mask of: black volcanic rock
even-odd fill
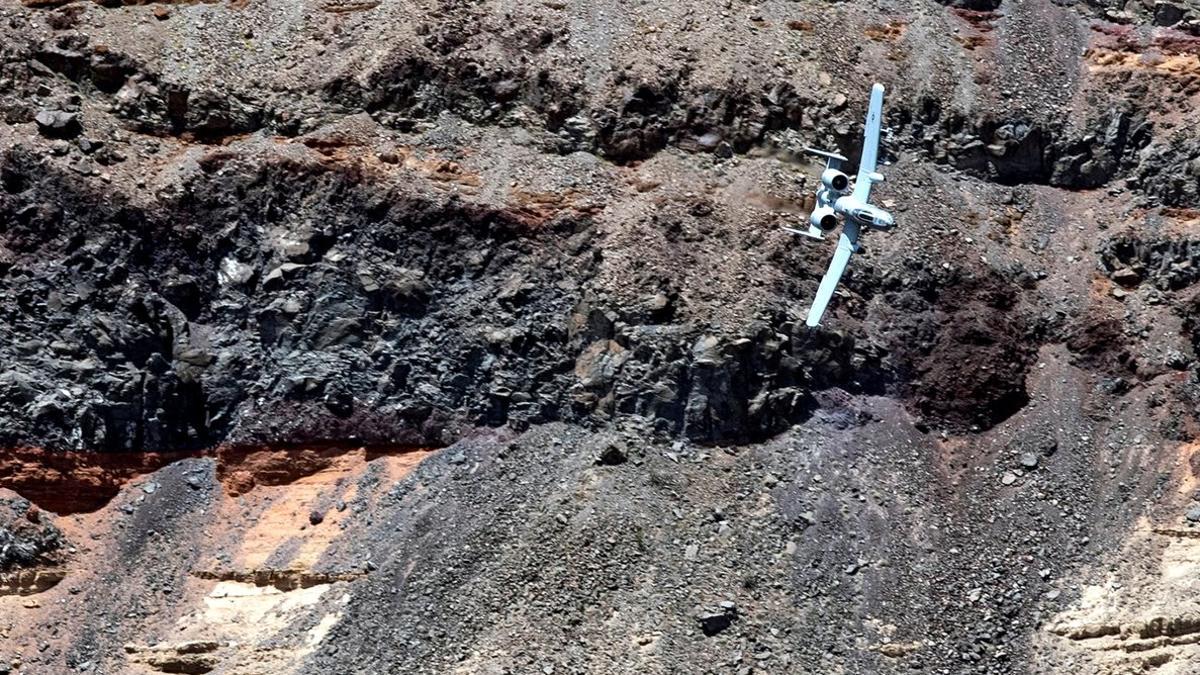
[[[69,139],[76,137],[82,132],[82,126],[76,113],[59,110],[43,110],[36,115],[35,119],[39,132],[50,138]]]
[[[19,567],[32,567],[60,562],[67,546],[64,534],[50,521],[50,517],[26,500],[19,498],[0,498],[0,573]]]

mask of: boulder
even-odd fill
[[[36,115],[35,119],[39,132],[45,137],[57,139],[73,139],[82,132],[82,126],[76,113],[59,110],[43,110]]]
[[[1185,13],[1185,8],[1171,2],[1155,2],[1153,10],[1153,23],[1158,26],[1172,26],[1183,20]]]
[[[717,635],[731,626],[738,616],[736,605],[733,601],[722,601],[718,606],[702,608],[697,614],[696,618],[704,635],[710,637]]]

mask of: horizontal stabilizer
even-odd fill
[[[815,155],[826,159],[827,168],[839,169],[841,165],[847,161],[847,158],[839,154],[806,146],[804,149],[807,153]]]
[[[823,234],[820,228],[810,225],[807,231],[789,227],[783,226],[782,229],[790,233],[803,236],[810,237],[816,239],[823,239]]]

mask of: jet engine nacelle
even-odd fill
[[[810,224],[824,232],[830,232],[839,226],[839,220],[833,208],[824,205],[813,210],[810,216]]]
[[[849,177],[836,169],[828,168],[821,174],[821,181],[826,188],[838,194],[845,193],[849,187]]]

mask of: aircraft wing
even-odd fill
[[[852,255],[858,249],[858,224],[852,219],[848,218],[845,222],[839,238],[838,244],[829,267],[820,284],[812,306],[806,320],[806,326],[813,327],[818,325],[832,297]]]
[[[881,120],[884,89],[883,84],[875,83],[872,88],[864,133],[864,143],[853,193],[853,197],[864,204],[868,203],[872,182],[871,176],[876,173],[878,149],[881,130]]]

